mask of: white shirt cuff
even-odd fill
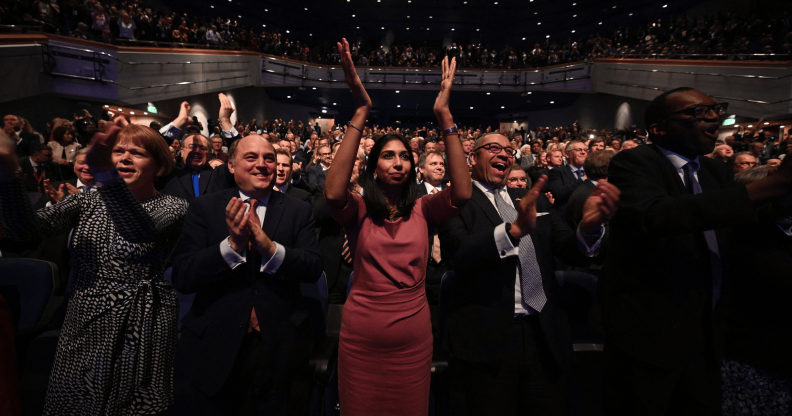
[[[494,235],[496,247],[499,255],[501,259],[512,256],[515,256],[519,254],[519,246],[514,246],[511,241],[507,232],[506,231],[506,225],[507,224],[503,223],[495,227],[494,231]]]
[[[222,131],[222,136],[225,138],[230,139],[238,135],[239,134],[235,127],[232,127],[232,129],[227,131],[225,130]]]
[[[232,270],[241,265],[246,263],[246,249],[240,254],[235,252],[231,247],[227,237],[220,245],[220,251],[223,258],[228,265]]]
[[[576,233],[578,242],[582,252],[588,257],[593,257],[597,255],[599,247],[601,243],[604,236],[604,227],[602,227],[598,239],[589,247],[584,238],[580,226],[577,227]]]
[[[173,124],[172,122],[166,125],[159,130],[159,133],[165,137],[169,138],[173,138],[178,137],[181,131],[181,129],[176,128]]]
[[[277,273],[278,269],[282,264],[285,258],[285,248],[280,243],[274,242],[276,246],[276,250],[273,256],[269,259],[262,258],[262,264],[261,262],[260,272],[269,274],[273,274]]]
[[[777,222],[778,227],[788,236],[792,237],[792,227],[789,226],[789,223],[785,222],[783,224],[781,221]]]

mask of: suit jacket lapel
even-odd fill
[[[200,195],[205,195],[213,173],[213,169],[208,166],[201,170],[199,182],[199,189]]]
[[[660,150],[656,145],[650,143],[649,147],[655,151],[661,160],[660,164],[661,165],[657,167],[666,171],[665,173],[672,176],[673,180],[677,185],[681,193],[688,192],[678,172],[672,163],[668,159]]]
[[[263,230],[271,239],[275,239],[274,235],[278,225],[281,221],[281,218],[285,210],[284,203],[286,196],[282,192],[272,191],[270,195],[269,203],[268,203],[265,217],[263,225]]]
[[[179,179],[180,182],[184,187],[188,195],[194,196],[195,194],[192,179],[192,173],[189,168],[185,168]]]
[[[495,208],[493,204],[484,193],[478,187],[474,185],[471,200],[478,205],[494,225],[500,225],[503,221]]]

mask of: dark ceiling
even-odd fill
[[[660,1],[642,0],[382,0],[275,1],[267,0],[163,0],[165,4],[177,11],[201,16],[230,18],[249,28],[281,33],[287,38],[304,42],[313,48],[323,44],[327,45],[344,37],[351,41],[362,41],[369,45],[409,42],[415,47],[423,45],[436,46],[457,42],[461,44],[480,43],[485,47],[501,49],[505,46],[530,49],[536,41],[544,41],[547,36],[559,43],[582,38],[622,26],[636,27],[680,13],[703,1],[665,0]]]

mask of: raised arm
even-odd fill
[[[451,183],[451,201],[454,206],[461,207],[470,199],[472,192],[472,184],[462,145],[456,133],[445,135],[445,130],[455,126],[449,107],[450,95],[456,68],[456,59],[452,58],[450,63],[447,56],[442,62],[442,74],[441,89],[434,105],[434,111],[443,134],[447,154],[448,172]]]
[[[357,108],[351,122],[351,126],[347,131],[346,135],[335,156],[325,182],[325,198],[330,205],[336,208],[343,208],[346,204],[347,189],[349,184],[356,158],[364,125],[372,105],[371,101],[356,71],[351,57],[349,44],[345,38],[336,45],[341,56],[341,65],[344,71],[346,81],[352,92]]]

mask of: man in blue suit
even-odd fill
[[[288,414],[294,375],[307,363],[312,346],[312,322],[309,305],[303,300],[300,291],[300,282],[317,282],[322,272],[323,264],[318,250],[311,208],[307,203],[272,190],[276,180],[276,155],[272,146],[260,136],[250,135],[234,143],[229,152],[229,171],[233,174],[237,187],[196,198],[191,202],[182,236],[173,254],[173,284],[181,293],[196,294],[191,310],[183,319],[183,328],[176,356],[176,414]]]

